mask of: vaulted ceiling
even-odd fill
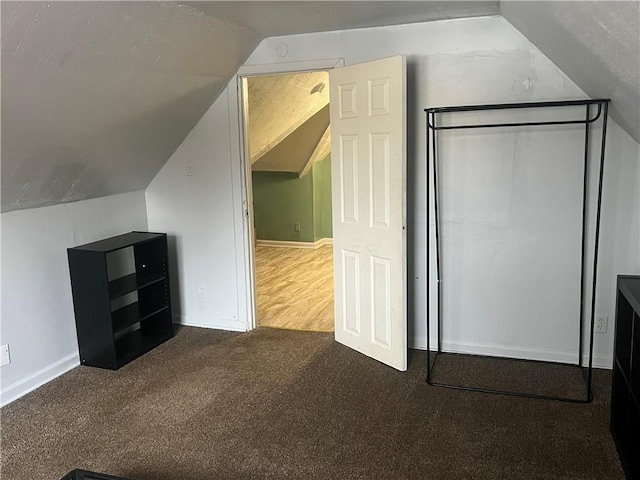
[[[247,79],[248,113],[248,135],[249,153],[253,171],[263,171],[296,173],[301,177],[309,172],[314,162],[323,159],[330,153],[329,76],[326,71],[318,71],[279,75],[251,77]]]
[[[248,107],[248,138],[250,159],[253,166],[266,154],[327,106],[329,101],[328,75],[325,71],[318,72],[308,72],[286,75],[258,76],[247,79]],[[327,111],[326,122],[320,133],[321,137],[329,122]]]
[[[639,142],[640,138],[639,49],[640,2],[631,2],[381,1],[297,2],[0,2],[2,65],[2,154],[1,177],[2,212],[144,189],[261,40],[268,36],[497,14],[504,15],[592,97],[613,97],[612,117]]]

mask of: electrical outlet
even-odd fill
[[[599,333],[603,334],[607,333],[608,321],[608,316],[597,316],[596,318],[595,329],[595,333]]]
[[[186,166],[186,175],[189,176],[194,176],[195,174],[194,167],[191,161],[187,161]]]
[[[9,344],[0,346],[0,367],[11,363],[9,351]]]
[[[301,230],[301,224],[299,222],[295,222],[297,223],[294,223],[294,232],[300,232]]]
[[[199,299],[205,299],[207,298],[206,287],[202,285],[198,287],[198,295]]]

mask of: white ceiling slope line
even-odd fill
[[[625,131],[640,143],[640,1],[590,1],[564,2],[542,1],[504,1],[500,2],[501,14],[525,36],[592,98],[611,98],[610,114]]]

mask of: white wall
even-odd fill
[[[292,62],[292,71],[302,62],[343,57],[346,65],[404,53],[408,61],[408,174],[410,314],[410,345],[423,348],[426,344],[426,256],[426,176],[423,108],[433,106],[585,98],[584,93],[502,17],[489,17],[264,39],[245,64],[249,66]],[[147,200],[150,229],[168,231],[176,236],[181,287],[180,296],[181,312],[184,322],[223,328],[244,329],[246,314],[244,279],[240,166],[238,162],[238,125],[234,107],[235,87],[233,81],[147,189]],[[613,316],[615,273],[639,273],[638,144],[612,123],[605,189],[598,312]],[[555,342],[562,332],[549,325],[532,343],[528,337],[510,329],[512,311],[517,311],[519,299],[501,295],[502,309],[471,311],[477,322],[487,322],[491,335],[477,335],[483,324],[463,329],[448,339],[466,350],[478,348],[499,353],[530,355],[551,359],[562,358],[574,345]],[[561,280],[569,280],[574,269],[547,262],[548,271],[533,258],[518,258],[519,264],[508,263],[514,274],[537,273],[536,282],[558,285],[558,293],[546,287],[544,293],[553,293],[553,312],[574,313],[577,279],[566,288]],[[572,217],[560,212],[543,229],[549,236],[535,248],[553,258],[553,238],[562,240],[561,252],[570,252],[569,237],[557,233],[558,226]],[[553,202],[564,198],[563,185],[579,184],[579,175],[566,164],[554,176]],[[610,365],[613,338],[610,334],[596,337],[597,364]],[[485,176],[486,187],[499,190],[498,195],[522,186],[510,178]],[[567,140],[551,136],[542,143],[548,147],[558,146],[561,152],[582,148],[577,135]],[[527,301],[527,320],[549,314],[544,300]],[[528,186],[547,185],[543,170],[527,173],[525,168],[519,175]],[[516,143],[508,132],[499,141],[518,155],[526,151],[526,142]],[[198,299],[198,283],[208,284],[209,300]],[[186,164],[191,162],[198,167],[196,177],[185,177]],[[278,57],[276,47],[283,42],[289,47],[286,58]],[[554,204],[547,200],[542,216],[555,211]],[[512,238],[509,247],[514,253],[521,238]],[[473,272],[462,267],[459,279]],[[450,307],[458,301],[453,297],[446,297]],[[575,189],[568,203],[575,202]],[[567,322],[565,318],[553,318],[557,322]]]
[[[240,207],[240,164],[231,162],[229,100],[226,90],[194,128],[146,190],[149,227],[151,231],[168,232],[171,253],[173,310],[177,322],[188,325],[246,331],[246,316],[244,294],[238,286],[238,278],[244,278],[244,273],[238,265],[242,258],[242,215]],[[188,163],[193,175],[186,175]],[[205,290],[205,298],[201,298],[200,288]],[[237,141],[232,147],[238,149]]]
[[[616,275],[621,274],[640,274],[640,192],[640,146],[614,122],[610,122],[607,140],[606,159],[600,246],[598,288],[596,314],[609,315],[609,330],[605,339],[600,339],[601,335],[597,335],[595,348],[595,352],[611,355],[613,348],[613,334],[616,294]]]
[[[0,218],[2,231],[1,302],[0,344],[10,344],[11,363],[0,369],[1,404],[4,405],[79,364],[78,351],[66,248],[134,230],[147,230],[147,224],[144,192],[134,192],[71,203],[2,213]]]
[[[440,161],[443,307],[446,327],[444,331],[445,344],[453,350],[569,362],[576,361],[580,312],[580,260],[583,150],[584,136],[583,127],[548,128],[447,132],[440,135],[441,154]],[[594,348],[596,365],[610,366],[613,339],[616,277],[617,273],[637,273],[638,214],[638,144],[610,119],[609,126],[602,211],[596,315],[609,316],[611,324],[606,335],[596,335]],[[588,243],[587,253],[593,248],[600,141],[600,130],[592,129]],[[588,258],[587,269],[587,317],[590,313],[592,257]],[[584,108],[572,109],[578,117],[584,116]],[[501,114],[492,114],[493,122],[505,117]]]

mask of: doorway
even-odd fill
[[[334,332],[334,298],[331,205],[331,171],[328,74],[326,70],[272,75],[250,76],[243,78],[244,94],[245,152],[253,209],[255,314],[257,326],[296,330]]]
[[[232,106],[230,113],[238,112],[242,190],[238,192],[237,212],[243,215],[241,238],[245,247],[245,255],[242,263],[246,281],[247,331],[257,328],[256,316],[255,245],[253,227],[252,173],[247,137],[247,80],[248,76],[330,69],[330,97],[335,107],[330,110],[332,137],[332,218],[333,224],[335,341],[401,371],[407,369],[406,244],[406,57],[397,56],[345,66],[343,59],[248,66],[238,71],[237,109]]]

